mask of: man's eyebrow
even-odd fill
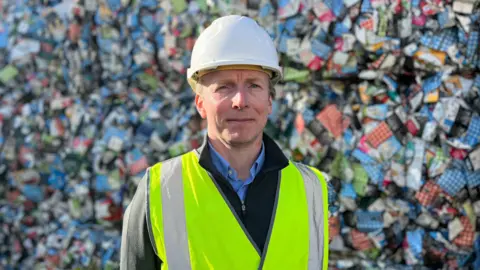
[[[235,80],[231,78],[221,78],[219,79],[210,83],[215,84],[215,83],[219,84],[228,84],[235,83]]]
[[[269,83],[269,79],[265,79],[264,77],[256,76],[254,77],[250,77],[246,79],[246,82],[249,83],[254,83],[259,85],[263,88],[264,88],[268,87]]]
[[[260,77],[250,77],[245,80],[248,82],[263,82],[262,78]]]

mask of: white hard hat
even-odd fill
[[[234,15],[229,15],[217,19],[201,33],[196,42],[192,52],[190,68],[187,69],[187,78],[193,89],[198,79],[198,72],[201,72],[218,69],[222,67],[231,66],[242,67],[255,66],[265,70],[271,75],[271,80],[274,84],[282,78],[282,70],[279,64],[278,56],[276,48],[271,38],[265,30],[252,19],[244,16]]]

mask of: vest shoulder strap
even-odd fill
[[[301,173],[304,180],[307,196],[307,200],[309,205],[310,215],[314,220],[314,224],[322,224],[316,230],[311,232],[310,239],[319,239],[319,242],[312,241],[310,244],[310,251],[317,252],[319,253],[320,257],[318,261],[321,262],[322,266],[318,265],[309,265],[309,269],[328,269],[328,249],[329,243],[328,216],[328,191],[326,179],[321,171],[311,166],[296,162],[292,162]],[[321,235],[322,231],[324,235]]]

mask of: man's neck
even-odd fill
[[[209,137],[209,141],[215,149],[229,164],[237,173],[239,178],[243,180],[247,179],[250,173],[250,169],[257,158],[260,152],[262,145],[262,136],[260,136],[258,140],[248,145],[236,146],[229,145],[223,142],[219,139],[213,139]]]

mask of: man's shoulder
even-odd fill
[[[329,182],[330,176],[329,178],[328,174],[313,166],[312,166],[302,163],[294,161],[290,161],[293,165],[300,169],[306,169],[311,171],[320,177],[320,176],[327,182]]]
[[[148,169],[153,170],[153,169],[157,169],[162,166],[168,164],[170,164],[174,162],[178,162],[184,156],[188,154],[190,154],[196,150],[192,150],[192,151],[187,152],[177,156],[173,157],[160,161],[159,161],[153,165],[148,168]]]

